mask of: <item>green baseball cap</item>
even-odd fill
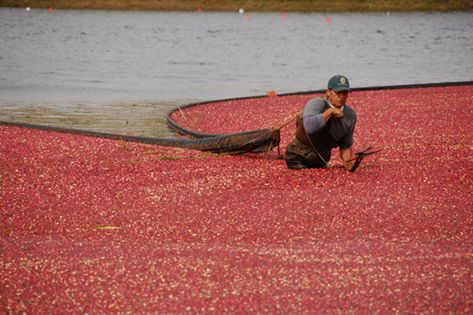
[[[345,76],[341,75],[334,75],[328,82],[328,89],[334,90],[335,92],[346,91],[350,91],[349,81]]]

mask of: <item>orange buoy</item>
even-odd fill
[[[276,91],[272,90],[271,90],[267,92],[267,96],[270,97],[276,97],[277,95]]]

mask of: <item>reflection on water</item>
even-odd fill
[[[251,13],[249,17],[233,13],[203,13],[102,11],[42,10],[0,9],[0,114],[2,119],[84,127],[119,132],[138,132],[144,135],[158,135],[164,127],[156,127],[170,107],[190,102],[264,94],[271,89],[281,93],[325,88],[328,77],[336,73],[342,73],[348,76],[354,87],[436,82],[473,80],[473,12],[437,13],[383,13],[329,14],[286,14],[283,20],[278,13]]]

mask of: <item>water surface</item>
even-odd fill
[[[343,14],[291,13],[284,15],[277,13],[252,13],[248,16],[235,13],[131,12],[123,11],[34,10],[30,11],[2,8],[0,13],[0,114],[3,120],[36,122],[119,132],[128,132],[154,136],[162,133],[162,128],[156,126],[170,108],[190,102],[264,94],[271,89],[281,93],[325,88],[326,82],[331,74],[342,73],[349,77],[353,87],[473,80],[473,13],[465,12],[443,13],[361,13]]]

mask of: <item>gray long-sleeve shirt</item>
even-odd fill
[[[323,112],[329,107],[333,107],[327,100],[319,98],[311,100],[307,103],[302,114],[304,129],[310,135],[318,132],[327,126],[323,117]],[[339,142],[340,148],[348,148],[352,146],[353,142],[353,134],[356,121],[356,114],[348,105],[341,108],[344,112],[344,117],[333,121],[334,125],[329,130],[330,135]]]

